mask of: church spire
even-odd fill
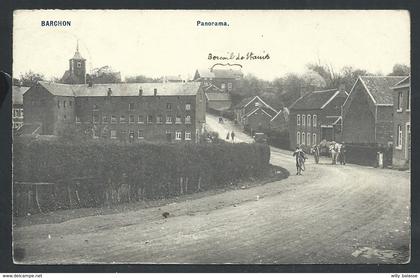
[[[72,59],[81,60],[85,60],[81,55],[79,51],[79,40],[77,40],[76,51]]]

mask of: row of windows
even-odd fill
[[[403,98],[404,100],[403,93],[404,92],[398,92],[397,103],[397,111],[400,112],[402,111],[403,103]],[[411,100],[410,91],[407,91],[407,98],[406,105],[405,109],[408,111],[410,110]]]
[[[163,124],[163,116],[159,115],[155,117],[149,114],[146,118],[147,123],[150,124],[155,123],[159,124]],[[128,120],[129,123],[141,123],[141,124],[145,123],[145,119],[143,115],[138,115],[137,117],[134,115],[129,115]],[[179,116],[174,117],[167,115],[165,121],[166,124],[182,124],[182,118]],[[106,116],[102,116],[102,123],[118,123],[118,118],[114,115],[109,116],[104,115]],[[184,118],[184,124],[191,124],[191,116],[187,114]],[[119,118],[119,123],[127,123],[127,119],[125,115],[121,115]],[[99,123],[100,119],[99,120],[99,115],[93,115],[93,120],[92,118],[93,123]],[[76,115],[76,122],[79,123],[81,122],[79,117]]]
[[[72,101],[68,101],[68,102],[65,100],[64,99],[61,103],[60,100],[58,100],[57,103],[57,107],[60,108],[61,106],[61,105],[65,108],[66,108],[68,104],[69,107],[72,107],[73,103]]]
[[[191,140],[191,132],[189,131],[185,131],[183,136],[182,137],[183,133],[182,131],[175,131],[175,140],[182,140],[184,137],[184,140]],[[144,139],[144,130],[140,129],[136,132],[133,130],[129,130],[128,133],[128,137],[133,139],[136,137],[139,139]],[[110,130],[110,138],[113,139],[117,139],[117,130]],[[99,135],[99,131],[98,130],[94,130],[93,137],[98,139]],[[120,136],[126,136],[126,131],[120,131]],[[166,136],[170,135],[171,137],[171,133],[170,131],[166,131]],[[106,130],[103,135],[105,138],[107,134]]]
[[[298,114],[297,117],[297,126],[303,125],[302,126],[308,125],[306,126],[310,127],[312,125],[313,127],[317,127],[317,115],[313,115],[312,118],[310,114],[306,115],[303,114],[301,115]]]
[[[131,110],[135,110],[135,103],[129,103],[128,105],[128,109]],[[186,104],[185,105],[185,110],[187,111],[191,110],[191,105],[192,104],[188,103]],[[172,103],[166,103],[166,108],[167,110],[171,110],[172,108]],[[97,104],[93,104],[93,110],[95,111],[99,110],[99,106]]]
[[[296,140],[297,146],[302,145],[312,146],[311,145],[317,144],[317,134],[315,133],[312,134],[312,137],[311,136],[311,133],[308,132],[306,135],[305,132],[299,133],[301,132],[297,132],[297,142]],[[312,138],[312,143],[311,141],[311,137]]]

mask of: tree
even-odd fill
[[[27,87],[31,87],[37,83],[39,81],[44,81],[45,79],[44,75],[43,74],[35,73],[30,70],[24,74],[23,75],[21,74],[17,84],[15,85],[19,85]]]
[[[136,75],[138,76],[134,76],[126,77],[125,80],[126,83],[144,83],[155,82],[159,82],[159,79],[157,78],[153,78],[147,77],[143,75]]]
[[[98,84],[121,83],[121,76],[120,72],[114,72],[111,67],[106,65],[107,66],[101,66],[103,67],[93,69],[91,75],[89,75],[89,78],[91,82]]]
[[[395,64],[393,67],[393,71],[388,75],[391,76],[405,76],[410,75],[410,67],[406,65],[402,64]]]

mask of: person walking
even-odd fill
[[[304,168],[304,164],[306,157],[304,151],[298,146],[297,146],[295,151],[292,155],[296,157],[296,165],[297,171],[296,175],[302,175],[301,173]]]
[[[335,143],[332,143],[329,148],[331,154],[332,164],[333,165],[337,164],[336,163],[336,159],[337,151],[336,153]]]
[[[228,132],[226,136],[226,137],[227,142],[230,138],[230,133]]]
[[[320,154],[319,147],[316,143],[313,147],[313,150],[312,150],[316,164],[320,163],[319,162],[319,156]]]
[[[235,134],[233,130],[231,133],[231,139],[233,143],[234,141]]]

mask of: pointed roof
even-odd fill
[[[401,88],[409,87],[411,83],[411,76],[408,76],[402,80],[394,85],[392,88],[392,89],[396,89]]]
[[[375,105],[393,105],[393,91],[392,87],[396,84],[400,82],[408,76],[359,76],[359,79],[362,83],[373,101]]]
[[[23,104],[23,94],[30,89],[30,87],[16,86],[12,86],[12,100],[13,104]]]
[[[77,42],[76,51],[72,59],[81,60],[85,60],[81,55],[79,51],[79,49],[78,40]]]
[[[322,109],[326,107],[330,102],[338,96],[341,96],[347,98],[348,94],[347,92],[334,89],[330,89],[326,90],[308,92],[295,101],[290,107],[290,109],[297,110],[303,110]]]

